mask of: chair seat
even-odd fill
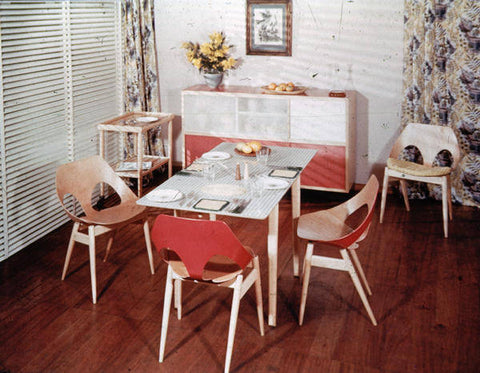
[[[432,167],[423,165],[408,161],[392,158],[388,158],[387,163],[388,168],[399,172],[415,176],[432,177],[445,176],[451,173],[451,167]]]
[[[105,226],[124,224],[131,222],[135,220],[138,220],[139,216],[145,212],[146,208],[143,206],[138,205],[134,202],[127,202],[120,205],[111,207],[103,210],[97,211],[91,213],[87,216],[80,219],[84,221],[89,224],[97,224]]]
[[[344,220],[341,220],[328,211],[319,211],[317,212],[311,213],[300,216],[297,228],[297,234],[300,238],[311,241],[323,242],[327,242],[338,239],[340,237],[347,235],[354,230],[346,224]]]

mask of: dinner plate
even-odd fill
[[[157,202],[171,202],[179,200],[183,198],[183,193],[177,190],[169,189],[156,189],[158,190],[154,190],[146,195],[146,198],[152,201]]]
[[[211,151],[213,152],[208,152],[203,154],[202,157],[203,159],[215,161],[216,160],[225,160],[230,158],[231,156],[229,153],[217,151]]]
[[[136,119],[138,123],[139,122],[152,122],[157,120],[160,118],[149,116],[145,116],[147,117],[140,117]]]
[[[266,189],[282,189],[286,188],[290,185],[289,184],[286,180],[270,177],[266,177],[262,179],[263,187]]]

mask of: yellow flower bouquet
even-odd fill
[[[182,48],[187,50],[186,54],[187,60],[201,72],[206,73],[222,73],[235,68],[237,60],[230,56],[229,51],[234,46],[226,44],[226,38],[223,32],[214,32],[209,35],[210,42],[206,42],[200,45],[199,43],[185,42],[182,44]]]

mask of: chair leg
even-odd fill
[[[91,225],[88,227],[89,243],[89,258],[90,264],[91,280],[92,294],[93,304],[96,304],[97,298],[96,272],[95,241],[95,226]]]
[[[164,299],[164,306],[162,320],[162,326],[160,343],[159,358],[159,362],[163,362],[165,349],[170,310],[172,297],[173,288],[172,277],[173,277],[171,268],[169,265],[167,273],[165,292]]]
[[[149,226],[148,223],[148,219],[146,218],[143,225],[144,231],[145,240],[146,244],[148,257],[150,266],[151,273],[152,275],[155,273],[153,260],[152,249]]]
[[[175,288],[174,289],[175,298],[174,296],[174,306],[177,310],[177,316],[178,320],[181,320],[182,316],[182,281],[177,279],[175,279],[174,284]]]
[[[361,280],[362,280],[366,290],[367,290],[368,295],[372,296],[372,292],[370,288],[367,280],[363,270],[362,266],[354,249],[350,249],[348,250],[359,273]]]
[[[385,170],[383,183],[382,190],[381,204],[380,219],[380,223],[384,222],[383,221],[384,214],[386,205],[386,200],[388,188],[388,180],[389,178],[388,173],[388,169],[386,166]]]
[[[405,180],[401,179],[400,181],[400,185],[402,194],[404,201],[405,206],[408,213],[410,211],[410,207],[409,202],[407,190],[407,185]]]
[[[110,253],[111,249],[116,233],[116,231],[113,231],[110,236],[108,240],[106,249],[105,254],[103,261],[103,262],[107,262],[106,261]]]
[[[75,237],[78,232],[81,223],[75,222],[73,227],[72,230],[67,250],[66,257],[63,270],[61,279],[63,280],[65,279],[69,264],[73,250],[75,243]]]
[[[451,180],[450,175],[448,175],[446,176],[447,180],[447,196],[449,208],[449,216],[450,220],[453,220],[453,208],[452,204],[451,185]]]
[[[348,271],[356,289],[369,316],[373,324],[373,325],[377,326],[377,322],[375,318],[372,310],[370,306],[366,295],[363,289],[362,285],[353,265],[350,259],[346,249],[341,249],[340,253],[345,262],[347,271]]]
[[[261,336],[264,336],[264,325],[263,304],[261,282],[260,270],[259,261],[258,257],[254,257],[253,261],[254,269],[257,273],[257,277],[255,281],[255,291],[257,308],[257,312],[259,324],[260,332]]]
[[[300,303],[299,322],[300,327],[303,323],[305,308],[306,301],[308,290],[310,276],[311,268],[311,261],[313,253],[313,243],[309,242],[307,245],[306,253],[305,255],[303,268],[304,268],[302,279],[302,290]]]
[[[442,191],[442,207],[443,223],[444,237],[448,239],[448,225],[449,213],[448,192],[447,190],[449,186],[448,185],[447,178],[443,176],[441,185]]]
[[[234,341],[239,308],[241,297],[241,287],[243,279],[243,276],[239,275],[233,285],[233,295],[231,313],[227,343],[227,347],[224,372],[229,372],[231,361]]]

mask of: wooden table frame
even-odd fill
[[[99,132],[99,139],[100,155],[105,159],[105,132],[114,132],[127,134],[131,133],[135,135],[135,146],[134,150],[136,155],[123,161],[132,162],[137,162],[137,169],[130,171],[115,171],[119,176],[139,179],[138,180],[137,196],[142,196],[143,192],[142,178],[150,173],[168,163],[168,177],[172,176],[172,122],[174,118],[174,114],[157,112],[129,112],[118,117],[107,120],[97,125]],[[147,155],[144,154],[144,143],[143,136],[150,130],[166,124],[168,127],[167,133],[168,155],[165,157],[161,156]],[[158,120],[151,122],[137,122],[136,119],[140,117],[146,117],[151,116],[158,117]],[[143,170],[142,165],[144,161],[152,161],[152,166],[147,170]],[[116,167],[121,163],[119,162]]]

